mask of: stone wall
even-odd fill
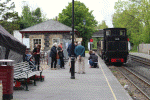
[[[50,41],[49,39],[49,45],[50,43],[49,47],[51,48],[53,45],[53,39],[60,39],[60,42],[58,43],[61,43],[63,38],[63,35],[61,34],[50,34],[49,37]]]
[[[43,35],[45,35],[44,41],[45,40],[44,46],[45,45],[44,51],[48,51],[50,49],[49,45],[50,45],[49,41],[50,41],[49,35],[51,35],[47,33]]]
[[[140,53],[144,53],[148,54],[148,52],[150,49],[150,44],[139,44],[139,51]]]
[[[63,43],[63,41],[64,39],[69,40],[67,39],[71,40],[71,34],[69,33],[26,33],[25,35],[24,33],[24,38],[29,38],[30,42],[30,48],[31,52],[34,48],[32,47],[34,47],[33,44],[33,39],[37,39],[35,38],[40,39],[41,39],[41,49],[42,51],[46,51],[50,50],[53,45],[53,39],[60,39],[60,42],[58,43]],[[75,38],[77,38],[77,35],[75,35]]]

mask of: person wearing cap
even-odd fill
[[[52,48],[51,49],[50,53],[51,61],[51,70],[56,70],[57,58],[56,59],[57,53],[57,43],[54,43]],[[53,66],[53,62],[54,64],[54,69]]]
[[[78,67],[78,74],[80,74],[82,70],[82,74],[85,74],[85,64],[84,59],[85,55],[84,51],[85,53],[85,47],[81,45],[81,42],[78,42],[78,46],[76,47],[74,51],[77,57]],[[81,71],[81,67],[82,65],[82,69]]]

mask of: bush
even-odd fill
[[[134,45],[130,51],[131,52],[138,52],[137,47],[137,45]]]

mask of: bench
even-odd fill
[[[28,90],[27,79],[28,79],[32,77],[34,77],[34,86],[36,86],[36,79],[35,75],[38,74],[40,74],[40,78],[42,82],[42,71],[31,71],[34,69],[30,68],[30,66],[28,62],[22,62],[20,63],[13,64],[14,68],[14,80],[16,81],[24,79],[25,81],[26,87],[26,91],[30,91]]]

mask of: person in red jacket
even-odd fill
[[[39,43],[35,49],[34,47],[33,54],[33,55],[35,59],[35,65],[37,65],[38,72],[39,71],[40,63],[40,51],[41,45]]]

